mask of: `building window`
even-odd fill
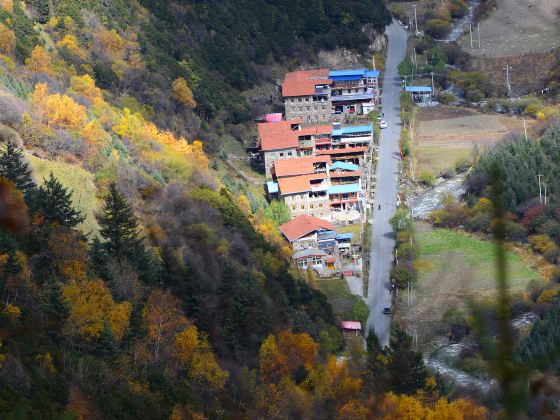
[[[295,211],[297,207],[296,205],[292,205],[292,210],[294,210]]]
[[[311,209],[314,209],[315,207],[314,203],[313,205],[312,203],[310,206]]]
[[[283,151],[282,153],[281,151],[279,154],[280,157],[283,157],[284,155]]]
[[[304,204],[303,206],[302,204],[300,207],[301,210],[304,210],[305,208]]]
[[[291,157],[292,156],[292,152],[291,151],[286,154]]]
[[[322,208],[323,206],[322,202],[321,204],[320,202],[319,207]]]

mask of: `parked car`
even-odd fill
[[[389,307],[384,307],[383,311],[383,315],[384,314],[388,315],[391,314],[391,308]]]
[[[380,129],[384,129],[388,127],[386,126],[388,126],[386,122],[387,121],[381,120],[379,124]]]

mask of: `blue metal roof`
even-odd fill
[[[433,92],[431,87],[421,86],[406,86],[405,90],[408,92],[417,93]]]
[[[339,129],[333,129],[332,132],[331,136],[334,137],[341,136],[345,134],[367,133],[371,133],[373,129],[373,128],[371,124],[369,125],[353,126],[343,127]]]
[[[267,188],[269,193],[274,194],[274,193],[278,193],[279,190],[278,183],[272,181],[268,181],[267,184]]]
[[[357,182],[353,184],[345,184],[335,185],[331,187],[327,190],[327,194],[331,195],[332,194],[356,193],[360,191],[361,191],[360,186]]]
[[[347,95],[341,95],[331,96],[331,102],[349,101],[362,100],[373,99],[374,95],[372,91],[368,93],[357,94]]]
[[[336,236],[336,240],[345,240],[352,239],[353,237],[353,233],[351,232],[347,232],[349,233],[343,233],[339,234]]]
[[[333,164],[329,166],[329,170],[333,170],[340,169],[351,171],[357,171],[359,168],[359,166],[349,162],[347,162],[338,161],[333,163]]]
[[[357,69],[346,69],[344,70],[335,70],[329,71],[329,78],[336,80],[358,80],[364,77],[378,77],[380,73],[379,70]]]

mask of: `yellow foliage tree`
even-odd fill
[[[94,119],[87,123],[81,132],[82,137],[87,141],[88,145],[95,147],[100,147],[105,145],[110,138],[109,134],[104,130],[100,123],[98,119]]]
[[[131,306],[129,302],[115,303],[111,295],[109,290],[103,281],[99,280],[89,280],[78,282],[72,282],[63,287],[63,295],[69,303],[70,307],[66,330],[68,334],[75,336],[80,336],[87,339],[97,339],[101,334],[105,323],[107,323],[116,340],[120,341],[129,322],[131,310]]]
[[[173,351],[173,341],[177,333],[184,330],[189,324],[181,309],[180,301],[168,291],[155,290],[150,295],[143,310],[142,315],[143,324],[147,331],[147,335],[151,352],[150,356],[155,362],[159,361],[161,353],[169,353]]]
[[[184,105],[187,109],[192,109],[196,107],[196,102],[194,99],[193,93],[189,86],[184,78],[180,77],[173,81],[172,86],[172,90],[175,97],[177,101]]]
[[[132,113],[128,108],[124,108],[121,116],[112,128],[114,133],[123,138],[134,139],[137,132],[142,129],[144,124],[144,120],[142,116],[138,113]]]
[[[189,378],[195,382],[209,387],[215,391],[223,389],[229,375],[227,371],[221,369],[217,362],[206,337],[198,332],[196,326],[191,325],[175,336],[175,340],[176,356],[181,363],[186,366]]]
[[[313,392],[319,400],[326,401],[334,401],[336,406],[341,407],[353,400],[359,399],[362,383],[361,379],[355,378],[350,375],[347,363],[344,361],[337,361],[336,357],[331,355],[328,358],[325,365],[318,366],[310,372],[305,382],[305,386]]]
[[[85,106],[79,104],[75,101],[70,96],[57,94],[49,95],[47,85],[43,83],[39,83],[35,85],[35,89],[31,100],[37,113],[44,122],[48,125],[53,125],[62,128],[74,130],[78,131],[82,130],[87,123],[88,119]]]
[[[478,406],[470,400],[460,399],[451,402],[444,398],[440,398],[433,404],[425,404],[418,396],[402,395],[396,395],[392,393],[387,393],[384,396],[380,405],[376,411],[377,416],[385,420],[394,419],[422,419],[429,420],[450,419],[486,420],[488,414],[487,410],[483,407]]]
[[[71,54],[81,59],[85,59],[87,55],[85,51],[80,47],[77,39],[74,35],[66,34],[63,39],[56,43],[56,46],[61,49],[65,49]],[[65,21],[66,23],[66,18]]]
[[[50,73],[52,63],[49,55],[47,51],[41,46],[37,45],[33,50],[30,57],[25,60],[25,63],[29,70],[36,72],[45,73]]]
[[[126,41],[119,35],[115,29],[108,30],[103,26],[100,31],[95,34],[95,38],[100,42],[105,51],[106,51],[110,54],[112,58],[122,57],[123,51],[126,44]]]
[[[270,335],[262,342],[259,352],[259,367],[261,379],[266,382],[272,382],[278,380],[288,372],[288,363],[284,355],[279,351],[276,338],[272,335]]]
[[[12,55],[14,50],[16,41],[16,37],[13,31],[6,26],[0,22],[0,52],[5,54]]]
[[[196,161],[201,168],[206,169],[208,168],[208,159],[203,149],[203,145],[201,141],[199,140],[195,140],[192,144],[192,152],[196,160]]]
[[[90,75],[86,74],[82,76],[72,76],[70,79],[70,89],[74,92],[83,96],[91,100],[101,97],[101,90],[95,85],[95,81]]]

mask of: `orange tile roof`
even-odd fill
[[[301,123],[301,120],[289,120],[287,121],[260,123],[258,125],[258,130],[261,150],[265,151],[282,149],[295,148],[298,146],[298,136],[299,130],[291,130],[291,124]]]
[[[332,125],[328,124],[326,125],[315,125],[303,127],[298,131],[298,135],[303,135],[324,134],[332,134]]]
[[[307,156],[305,157],[276,160],[274,163],[274,172],[277,177],[282,177],[298,175],[311,174],[315,173],[313,164],[323,162],[331,164],[331,160],[330,156]]]
[[[329,86],[333,82],[328,78],[329,74],[329,69],[315,69],[317,70],[299,71],[291,72],[286,74],[284,80],[282,87],[282,93],[284,97],[302,96],[306,96],[315,94],[315,86],[318,85],[328,84]]]
[[[300,238],[319,229],[332,230],[337,229],[332,224],[324,220],[312,216],[304,215],[300,215],[279,227],[281,231],[287,239],[291,242]]]
[[[319,173],[317,174],[311,174],[295,176],[291,177],[279,178],[278,180],[280,195],[293,194],[293,193],[306,192],[311,191],[311,187],[310,180],[325,179],[327,176],[323,173]]]
[[[298,137],[307,135],[322,134],[330,135],[332,132],[332,125],[325,125],[301,127],[297,130],[292,130],[291,125],[303,123],[301,119],[290,120],[277,122],[259,123],[258,128],[260,146],[261,150],[266,151],[294,148],[299,146]]]

